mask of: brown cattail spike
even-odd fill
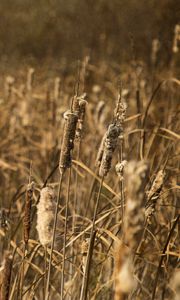
[[[86,94],[82,95],[82,96],[79,101],[79,113],[78,124],[76,132],[76,137],[79,139],[83,138],[82,137],[83,126],[85,117],[86,109],[87,101],[85,100]]]
[[[73,150],[74,146],[74,142],[76,130],[76,127],[78,119],[78,115],[69,111],[67,111],[64,115],[65,121],[65,125],[63,139],[60,157],[59,167],[60,173],[62,173],[68,168],[70,168],[71,164],[71,151]]]
[[[25,244],[27,244],[29,239],[30,225],[31,208],[33,195],[34,186],[34,182],[32,182],[27,186],[26,195],[25,209],[24,216],[24,240]]]
[[[0,299],[3,300],[7,300],[9,299],[10,287],[11,276],[12,266],[13,258],[12,256],[8,251],[5,255],[3,269],[2,282],[0,295]]]
[[[120,135],[121,130],[120,126],[114,124],[110,124],[108,129],[106,135],[104,142],[103,141],[104,145],[103,153],[102,155],[102,149],[100,154],[99,152],[98,162],[101,156],[102,156],[101,163],[100,161],[99,175],[102,177],[106,176],[109,171],[111,167],[112,155],[117,145],[119,135]],[[102,144],[101,146],[103,146]]]

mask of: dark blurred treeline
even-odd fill
[[[52,57],[56,58],[64,56],[73,60],[89,54],[97,58],[112,58],[116,57],[119,60],[127,60],[133,55],[143,59],[149,57],[149,53],[151,48],[152,39],[159,38],[161,45],[161,49],[164,61],[168,61],[171,54],[174,26],[178,23],[180,14],[180,2],[176,0],[113,0],[109,1],[105,0],[0,0],[0,52],[1,58],[6,57],[23,57],[32,56],[38,58]]]

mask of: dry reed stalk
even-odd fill
[[[55,243],[56,225],[57,227],[58,219],[58,208],[60,200],[61,191],[62,185],[63,174],[60,173],[59,185],[58,192],[58,196],[55,205],[52,222],[53,226],[51,236],[51,238],[50,239],[48,235],[48,239],[45,238],[45,243],[47,240],[48,244],[50,241],[51,245],[50,254],[48,270],[46,285],[45,296],[45,300],[48,300],[49,298],[50,281],[51,269],[52,256]],[[48,220],[48,217],[47,218]]]
[[[30,182],[32,183],[28,184],[26,192],[25,208],[24,211],[24,221],[23,219],[24,225],[24,240],[25,244],[27,244],[29,239],[30,226],[31,220],[30,221],[31,213],[31,209],[33,194],[34,186],[34,182]]]
[[[65,208],[65,220],[64,233],[63,250],[63,257],[62,268],[61,285],[61,291],[60,296],[61,294],[61,299],[63,300],[64,296],[64,278],[65,266],[66,250],[67,231],[68,227],[67,228],[68,214],[68,208],[70,196],[71,177],[71,167],[69,170],[68,182],[67,189],[67,194]]]
[[[3,272],[2,279],[2,283],[0,293],[1,296],[0,297],[1,300],[7,300],[9,299],[10,287],[11,276],[12,268],[13,258],[12,256],[8,251],[5,255],[4,259]]]
[[[124,213],[123,238],[123,243],[121,242],[117,245],[117,249],[114,256],[115,262],[115,300],[123,300],[132,292],[136,285],[135,280],[133,276],[133,253],[138,247],[141,240],[145,220],[144,207],[144,191],[147,180],[148,171],[148,167],[146,163],[142,161],[138,162],[132,161],[125,165],[125,181],[127,193],[126,207]]]
[[[46,289],[46,294],[45,299],[47,300],[49,297],[49,290],[50,278],[51,268],[52,256],[54,245],[56,228],[57,224],[57,220],[58,208],[60,200],[61,189],[62,185],[62,180],[64,173],[66,169],[71,167],[72,160],[71,155],[71,151],[73,150],[76,131],[76,128],[78,120],[78,115],[76,112],[72,111],[68,111],[64,114],[65,122],[64,131],[61,150],[59,164],[59,169],[60,173],[59,184],[58,195],[55,207],[54,220],[54,222],[52,234],[52,239],[51,246],[49,263],[47,280]],[[62,295],[64,287],[63,283],[64,279],[63,279],[61,287],[61,295]],[[73,99],[72,106],[75,105],[76,99]],[[67,225],[67,218],[65,221],[65,229]],[[66,238],[64,235],[64,245],[66,242]],[[66,210],[68,209],[67,204],[66,202]],[[79,106],[79,101],[78,104]],[[66,244],[65,247],[66,249]]]

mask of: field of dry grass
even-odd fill
[[[151,52],[151,65],[147,65],[145,61],[134,61],[121,65],[110,65],[104,62],[93,63],[90,57],[86,57],[72,70],[57,73],[55,70],[48,73],[48,66],[28,67],[23,67],[6,74],[1,80],[0,105],[0,197],[1,204],[0,217],[0,300],[36,299],[60,299],[83,300],[87,299],[144,300],[163,300],[180,299],[179,242],[179,187],[178,183],[179,167],[179,115],[180,85],[177,63],[179,56],[178,44],[174,44],[171,64],[168,69],[157,67],[158,51],[158,43],[156,39]]]

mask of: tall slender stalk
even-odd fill
[[[50,283],[51,266],[53,251],[55,239],[55,235],[57,222],[58,211],[58,207],[60,202],[60,198],[62,185],[63,173],[60,173],[59,183],[58,194],[57,200],[56,203],[55,216],[53,228],[53,234],[51,246],[50,253],[49,263],[48,270],[47,280],[46,287],[45,300],[47,300],[49,299]]]
[[[90,236],[90,240],[88,250],[86,262],[85,269],[83,277],[82,286],[81,291],[80,300],[85,300],[87,299],[88,285],[90,270],[90,262],[92,255],[92,242],[94,237],[95,239],[94,232],[95,224],[99,202],[102,188],[104,179],[104,175],[101,179],[100,185],[98,193],[95,207],[94,212],[92,224]]]
[[[65,263],[66,247],[67,233],[67,229],[68,213],[68,207],[70,195],[71,176],[71,167],[69,170],[68,182],[67,193],[67,195],[65,207],[65,219],[64,234],[63,251],[63,257],[62,268],[61,285],[61,290],[60,294],[61,296],[61,300],[63,300],[64,284],[64,279],[65,267]]]

